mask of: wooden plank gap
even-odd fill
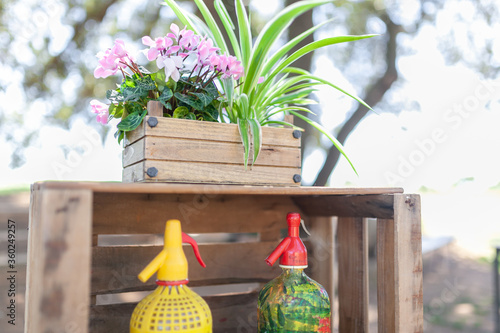
[[[363,333],[368,332],[369,321],[368,314],[369,297],[368,290],[369,275],[368,268],[368,236],[366,219],[361,218],[343,217],[339,217],[337,228],[339,272],[339,332],[346,333]]]

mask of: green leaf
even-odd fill
[[[336,44],[370,38],[378,35],[361,35],[359,36],[339,36],[327,38],[320,40],[312,42],[302,47],[284,60],[275,68],[272,71],[266,79],[264,84],[271,80],[277,75],[283,71],[289,65],[303,56],[311,52],[323,47]]]
[[[189,109],[188,108],[184,106],[180,106],[175,109],[173,113],[173,118],[185,118],[188,113],[189,113]]]
[[[121,130],[117,130],[114,134],[115,139],[117,139],[119,144],[123,139],[125,134],[125,132]]]
[[[117,91],[115,90],[107,90],[106,94],[106,98],[113,103],[117,104],[123,101],[123,95]]]
[[[221,0],[214,0],[214,7],[219,16],[220,19],[223,25],[231,43],[235,57],[238,59],[242,59],[240,47],[236,35],[234,31],[235,27],[226,8]]]
[[[263,73],[267,73],[285,56],[289,51],[303,40],[313,33],[318,29],[326,24],[334,20],[332,19],[321,23],[311,28],[300,34],[288,42],[275,52],[271,58],[265,60],[266,62],[262,70]]]
[[[253,145],[253,156],[252,165],[255,163],[258,157],[261,150],[262,144],[262,131],[261,126],[258,120],[256,119],[249,119],[248,121],[249,123],[252,137]]]
[[[303,0],[286,7],[270,20],[264,27],[258,36],[256,40],[248,63],[248,67],[245,67],[246,71],[245,80],[243,87],[243,92],[248,93],[252,91],[261,75],[264,64],[270,50],[276,40],[278,40],[281,35],[294,19],[303,13],[315,7],[329,3],[333,3],[332,0]]]
[[[239,44],[241,48],[241,58],[242,64],[245,69],[249,66],[250,56],[252,49],[252,38],[251,29],[247,14],[242,0],[235,0],[236,11],[237,17],[239,36]]]
[[[313,80],[315,80],[321,83],[329,86],[335,89],[352,98],[369,109],[373,111],[373,109],[365,102],[360,98],[353,94],[348,92],[345,90],[326,80],[319,77],[312,75],[307,76],[307,77]]]
[[[137,87],[138,87],[144,90],[151,91],[149,90],[154,90],[156,89],[156,85],[154,81],[151,77],[152,76],[147,75],[137,80]]]
[[[196,95],[194,96],[198,97],[199,101],[201,101],[202,104],[204,108],[205,107],[211,103],[214,99],[212,97],[205,93],[196,93],[196,92],[191,94]]]
[[[239,117],[246,119],[251,118],[249,102],[248,96],[245,93],[241,94],[237,97],[237,101],[239,112]]]
[[[197,33],[197,31],[192,21],[188,16],[189,13],[185,11],[180,7],[177,4],[174,0],[165,0],[165,2],[174,12],[177,17],[183,24],[187,26],[188,29],[192,30]]]
[[[196,115],[194,113],[190,112],[187,114],[186,114],[185,118],[184,116],[185,119],[196,120]]]
[[[224,37],[221,32],[215,20],[211,14],[210,11],[203,1],[199,0],[194,0],[208,27],[212,34],[215,44],[221,49],[222,53],[227,53],[229,52],[225,42]]]
[[[166,102],[163,100],[159,100],[162,104],[167,110],[172,110],[172,106],[170,102]]]
[[[247,168],[249,156],[250,146],[249,134],[248,121],[249,120],[245,119],[238,118],[238,127],[240,135],[244,149],[244,163],[245,169]]]
[[[162,92],[166,86],[166,76],[164,70],[161,70],[157,72],[152,74],[152,78],[156,84],[158,91]]]
[[[136,86],[135,81],[133,78],[126,76],[124,80],[123,80],[120,88],[122,89],[128,87],[134,87]]]
[[[124,102],[133,101],[138,101],[138,100],[147,96],[148,92],[144,90],[139,87],[125,87],[122,92],[123,96],[123,100]]]
[[[176,98],[183,103],[195,109],[196,110],[200,110],[200,112],[203,108],[203,103],[197,98],[198,97],[185,95],[178,92],[174,93],[175,98]]]
[[[202,112],[203,116],[203,120],[208,121],[216,122],[218,118],[219,114],[218,110],[212,105],[211,104],[204,108],[204,109]]]
[[[157,100],[160,101],[166,101],[172,98],[173,94],[172,90],[167,87],[165,87],[162,93],[158,98]]]
[[[124,131],[124,132],[131,131],[137,128],[140,124],[147,113],[147,110],[143,109],[142,112],[133,112],[131,113],[120,122],[117,126],[118,129]]]
[[[299,113],[294,111],[290,111],[290,113],[299,118],[303,120],[315,128],[320,132],[326,136],[333,144],[346,159],[349,163],[354,172],[355,172],[357,176],[358,174],[353,164],[346,154],[342,145],[337,139],[328,132],[328,130],[318,123]]]
[[[116,109],[116,105],[112,103],[111,103],[108,109],[108,113],[110,117],[114,115]]]
[[[202,89],[205,91],[211,96],[215,99],[216,98],[219,96],[219,91],[217,87],[213,81],[210,83],[204,88]],[[229,80],[232,82],[232,80],[230,79],[226,79]]]
[[[138,67],[140,71],[142,74],[146,74],[148,75],[152,74],[148,69],[143,66],[139,65],[138,66]]]

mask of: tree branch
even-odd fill
[[[288,39],[289,41],[313,26],[313,19],[312,15],[313,11],[310,10],[299,16],[288,29]],[[313,133],[314,128],[305,121],[295,116],[293,124],[303,129],[302,137],[301,154],[303,160],[304,158],[304,153],[309,136]],[[312,63],[313,53],[308,53],[294,62],[293,66],[299,68],[310,71]],[[314,41],[314,36],[312,35],[307,37],[292,50],[291,53],[308,44]],[[286,0],[285,5],[286,7],[300,0]]]
[[[367,104],[373,107],[380,102],[385,94],[391,87],[398,77],[398,73],[396,65],[398,43],[397,42],[397,34],[402,31],[401,26],[396,24],[390,19],[388,15],[384,15],[382,18],[386,25],[387,29],[387,35],[386,58],[387,67],[384,73],[368,90],[364,99]],[[326,160],[315,181],[313,186],[322,186],[326,185],[328,180],[340,157],[340,153],[334,145],[328,151]],[[369,109],[360,104],[355,112],[351,116],[343,125],[338,134],[337,138],[340,143],[344,144],[347,138],[357,125],[368,113]]]

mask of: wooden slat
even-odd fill
[[[294,181],[294,176],[301,173],[300,168],[292,167],[248,166],[247,170],[243,165],[197,162],[146,160],[127,167],[123,169],[122,178],[124,182],[170,182],[228,184],[272,185],[285,186],[298,186],[301,184]],[[153,177],[148,176],[146,173],[149,168],[157,168],[157,174]]]
[[[337,219],[330,217],[309,217],[305,223],[311,234],[307,242],[304,242],[308,251],[308,261],[311,269],[307,271],[308,275],[323,286],[329,295],[331,306],[331,327],[333,333],[333,326],[335,314],[334,309],[335,292],[336,286],[334,279],[335,255],[335,238]]]
[[[171,194],[193,194],[216,195],[224,194],[233,195],[264,195],[297,197],[299,201],[305,196],[321,197],[324,196],[350,196],[371,195],[403,193],[403,188],[340,188],[311,186],[289,187],[257,186],[201,184],[136,183],[108,182],[84,182],[72,181],[60,182],[48,181],[34,183],[33,186],[40,189],[44,188],[63,189],[88,189],[96,193],[104,193],[115,194],[125,193],[152,194],[156,193]]]
[[[151,127],[146,123],[150,116],[146,116],[141,125],[135,130],[127,134],[126,145],[131,144],[145,136],[156,136],[197,139],[207,141],[230,142],[240,143],[241,139],[237,124],[231,124],[180,119],[157,117],[158,123],[155,127]],[[293,137],[293,128],[281,128],[265,126],[262,129],[262,145],[271,145],[293,147],[300,147],[301,140]]]
[[[182,224],[183,231],[189,233],[201,233],[222,232],[235,233],[271,231],[282,228],[285,223],[286,214],[290,211],[299,211],[289,198],[278,196],[256,196],[211,195],[136,194],[118,194],[96,193],[93,208],[93,233],[98,234],[155,234],[163,232],[167,219],[179,219]]]
[[[155,101],[148,101],[147,106],[148,112],[148,116],[161,117],[163,117],[163,105],[161,102]]]
[[[280,269],[277,265],[271,268],[265,262],[265,258],[276,248],[277,242],[258,242],[254,243],[233,243],[200,245],[200,252],[207,267],[203,268],[199,265],[190,246],[183,246],[189,265],[189,272],[190,286],[253,282],[267,282],[280,274]],[[145,284],[138,280],[137,276],[144,267],[162,250],[162,246],[123,246],[119,247],[94,247],[92,253],[93,258],[92,269],[92,294],[100,294],[115,293],[134,290],[152,289],[155,285],[155,275]]]
[[[346,333],[363,333],[368,332],[369,319],[368,318],[368,306],[369,302],[368,291],[368,283],[369,279],[368,270],[368,235],[366,222],[361,218],[350,218],[342,217],[338,219],[337,229],[339,272],[338,280],[339,306],[339,332]]]
[[[397,299],[399,292],[397,284],[398,282],[397,273],[397,233],[395,229],[395,224],[393,219],[377,219],[377,292],[378,314],[378,330],[382,329],[382,332],[395,333],[400,333],[396,326],[396,320],[399,320],[399,316],[397,303]]]
[[[146,159],[173,161],[179,161],[200,162],[244,165],[244,152],[243,145],[239,142],[219,142],[165,137],[147,136],[126,147],[123,153],[123,166],[125,167]],[[258,158],[253,166],[277,166],[301,168],[300,147],[287,147],[263,145]],[[248,164],[252,164],[251,157]]]
[[[252,292],[241,294],[218,296],[214,296],[204,297],[212,312],[214,327],[213,333],[240,332],[257,332],[257,308],[258,290]]]
[[[420,197],[416,195],[407,195],[399,194],[394,197],[395,216],[393,220],[379,220],[377,224],[377,271],[378,323],[378,331],[392,333],[423,332],[423,302],[421,240],[420,209]]]
[[[134,164],[145,159],[144,157],[146,138],[143,137],[132,144],[125,147],[122,153],[122,164],[123,168]]]
[[[138,303],[118,303],[120,304],[100,305],[91,305],[90,310],[89,327],[88,331],[94,333],[99,333],[130,332],[130,319],[133,311]]]
[[[77,328],[82,332],[87,332],[90,287],[91,209],[92,193],[87,190],[44,190],[34,192],[29,234],[27,289],[26,308],[26,332],[66,332],[70,327]]]
[[[309,196],[311,195],[294,197],[294,201],[308,216],[334,216],[357,217],[393,218],[393,197],[390,195],[379,194],[375,195],[371,194],[361,195],[352,194],[343,196],[339,195]]]
[[[241,332],[252,332],[256,331],[257,323],[256,317],[257,297],[257,291],[241,294],[208,296],[203,297],[211,309],[214,326],[213,333]],[[93,333],[103,333],[128,332],[129,328],[130,318],[137,303],[123,303],[119,304],[103,305],[92,306],[90,310],[90,324],[89,331]]]

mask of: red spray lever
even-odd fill
[[[182,241],[183,243],[187,243],[191,245],[194,251],[195,256],[198,261],[202,267],[206,268],[206,264],[203,261],[200,254],[199,250],[198,245],[194,239],[190,236],[183,232],[182,233]]]
[[[290,213],[287,215],[288,233],[288,237],[286,237],[266,259],[268,265],[272,266],[276,260],[280,257],[280,266],[287,266],[302,267],[307,266],[307,251],[299,236],[300,214],[296,213]]]
[[[286,238],[282,240],[278,246],[275,249],[266,259],[266,263],[270,266],[272,266],[288,247],[291,241],[291,237],[286,237]]]

